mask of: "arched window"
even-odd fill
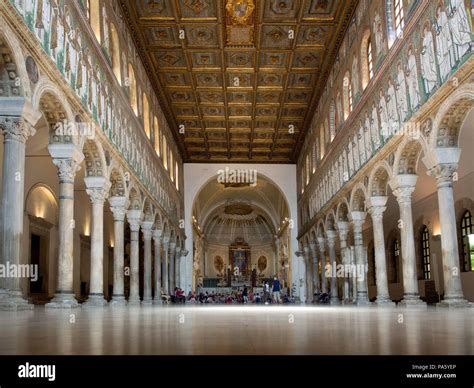
[[[320,155],[320,159],[321,161],[324,157],[325,153],[325,137],[324,129],[323,125],[321,125],[319,135],[319,139]]]
[[[163,160],[163,164],[166,170],[168,170],[168,156],[167,141],[165,136],[164,135],[162,140]]]
[[[173,154],[170,150],[169,156],[170,160],[170,177],[173,182],[174,182],[174,177],[175,179],[174,172],[174,161]]]
[[[133,67],[129,63],[128,70],[128,75],[129,81],[128,79],[129,92],[130,102],[133,112],[134,110],[135,115],[138,115],[138,107],[137,90],[137,86],[134,72]]]
[[[466,210],[462,216],[460,226],[461,230],[462,246],[462,253],[463,267],[464,271],[474,271],[474,236],[473,231],[472,216],[470,211]]]
[[[388,38],[388,42],[389,48],[392,46],[396,39],[401,33],[404,27],[405,20],[404,17],[403,0],[386,0],[386,12],[387,20]]]
[[[120,53],[120,46],[117,31],[115,26],[112,22],[110,25],[111,48],[111,58],[113,71],[116,78],[120,85],[122,84],[121,74]]]
[[[352,110],[352,104],[353,100],[352,95],[352,89],[350,77],[349,72],[346,72],[346,73],[343,80],[343,89],[344,119],[345,120],[347,119],[349,115]]]
[[[306,157],[306,184],[308,184],[310,179],[310,162],[309,153]]]
[[[403,1],[401,0],[394,0],[394,12],[395,28],[396,34],[398,37],[401,33],[404,27],[404,16]]]
[[[101,25],[100,18],[101,20],[100,4],[99,0],[89,0],[89,21],[95,36],[98,42],[101,43]]]
[[[159,157],[160,155],[161,157],[160,142],[160,131],[157,118],[155,116],[154,121],[154,135],[155,147],[155,151]]]
[[[179,172],[178,163],[176,160],[175,165],[175,181],[176,189],[179,190]]]
[[[146,134],[149,139],[151,138],[150,123],[150,116],[148,99],[145,93],[143,93],[143,115],[144,129]]]
[[[331,100],[330,106],[329,109],[329,121],[330,137],[330,141],[331,143],[334,139],[336,134],[336,110],[334,100]]]
[[[361,43],[361,78],[363,91],[366,88],[370,80],[373,76],[373,70],[372,49],[371,40],[370,29],[367,29],[364,33]]]
[[[423,265],[423,271],[424,279],[426,280],[430,280],[431,278],[431,270],[430,247],[429,234],[428,227],[424,226],[421,233],[421,246]]]
[[[312,173],[314,174],[316,170],[317,157],[316,142],[313,143],[312,152]]]
[[[369,39],[369,40],[367,50],[368,67],[369,71],[369,79],[372,79],[374,75],[373,64],[372,44],[371,39]]]

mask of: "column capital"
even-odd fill
[[[42,116],[42,113],[34,108],[33,107],[29,99],[24,97],[0,97],[0,128],[4,135],[5,140],[10,139],[25,143],[27,138],[34,135],[36,131],[34,127]]]
[[[92,177],[93,176],[84,178],[86,186],[86,191],[89,196],[92,203],[104,203],[108,196],[110,187],[111,185],[109,181],[107,181],[105,177],[98,176]]]
[[[332,230],[328,230],[327,232],[326,230],[326,235],[329,247],[334,247],[336,242],[337,235],[336,231]]]
[[[388,182],[393,191],[393,193],[396,197],[399,204],[406,203],[411,203],[411,197],[413,192],[414,192],[418,176],[414,174],[400,174],[395,176]]]
[[[189,251],[185,249],[181,249],[180,254],[181,257],[186,257],[188,255]]]
[[[124,221],[127,205],[128,207],[128,201],[126,197],[117,196],[113,196],[109,198],[109,200],[110,208],[113,214],[114,220],[115,221]]]
[[[352,222],[354,225],[354,227],[359,227],[361,228],[365,221],[366,217],[366,212],[362,211],[353,211],[349,214],[351,214],[351,218]]]
[[[22,117],[14,116],[0,116],[0,129],[4,137],[4,141],[8,140],[12,140],[17,141],[25,144],[28,137],[32,136],[36,133],[36,129],[26,120]]]
[[[149,221],[143,221],[142,223],[141,221],[141,226],[144,237],[144,239],[149,240],[151,240],[153,232],[152,228],[153,226],[153,222]]]
[[[320,252],[324,252],[325,248],[325,238],[323,236],[319,236],[317,237],[318,245]]]
[[[368,199],[367,204],[368,212],[374,220],[381,220],[386,209],[386,205],[388,198],[387,196],[373,196]]]
[[[74,183],[75,175],[80,169],[80,164],[75,161],[75,160],[71,158],[65,159],[54,158],[53,163],[57,166],[58,170],[58,174],[60,183]]]
[[[309,246],[312,252],[315,253],[317,248],[317,243],[315,241],[311,241],[313,242],[310,242]]]
[[[341,240],[346,240],[349,230],[349,222],[347,221],[337,221],[337,227],[339,234],[339,236]]]
[[[458,168],[458,163],[451,163],[449,164],[438,164],[434,166],[427,171],[427,174],[436,179],[437,183],[437,187],[452,187],[454,180],[454,175]]]
[[[154,240],[158,241],[162,241],[162,229],[154,229],[153,232],[153,236]]]
[[[50,154],[53,160],[53,163],[57,166],[60,183],[73,183],[76,174],[80,169],[80,165],[85,157],[77,145],[70,143],[65,144],[55,143],[49,145],[48,148]]]
[[[141,221],[141,211],[139,210],[134,209],[132,210],[128,210],[127,213],[127,220],[130,226],[131,231],[134,232],[138,232],[140,227]]]

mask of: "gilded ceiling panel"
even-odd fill
[[[295,162],[298,155],[297,140],[300,133],[305,133],[310,122],[328,70],[334,61],[337,48],[358,0],[337,1],[330,0],[120,0],[127,22],[170,126],[175,129],[175,139],[180,143],[184,161],[218,161]],[[185,126],[184,135],[177,132],[180,124]]]

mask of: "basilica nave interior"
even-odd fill
[[[355,353],[438,353],[444,348],[458,354],[473,353],[472,304],[474,300],[474,140],[473,1],[464,0],[325,0],[134,0],[1,0],[0,5],[0,128],[4,136],[0,150],[1,190],[0,325],[10,328],[0,335],[3,353],[40,353],[40,345],[25,341],[12,345],[7,339],[28,333],[41,334],[34,322],[49,321],[52,332],[63,329],[71,342],[48,344],[47,352],[73,354],[154,353],[193,354],[206,352],[193,334],[179,335],[181,318],[199,332],[217,320],[215,337],[210,338],[209,353],[341,353],[349,337],[347,327],[362,331],[349,350]],[[233,306],[203,306],[187,297],[201,293],[235,295],[247,289],[254,295],[264,293],[264,283],[277,279],[289,305],[243,306],[233,299]],[[433,320],[437,332],[453,324],[460,331],[434,347],[425,336],[416,343],[396,343],[397,336],[424,336],[423,328]],[[243,324],[257,327],[249,343],[225,338],[224,326],[233,324],[236,314]],[[298,317],[290,330],[271,324],[270,333],[289,330],[289,337],[273,345],[261,314],[270,318],[281,314],[284,326],[290,315]],[[76,314],[92,345],[74,342],[63,312]],[[135,348],[114,338],[142,321],[145,327]],[[345,336],[333,349],[324,333],[339,321]],[[175,289],[180,288],[186,297],[186,306],[173,306]],[[398,325],[400,311],[414,319],[405,326]],[[127,317],[127,324],[114,323],[116,317]],[[144,336],[155,333],[157,338],[148,344]],[[320,294],[329,296],[322,304]]]

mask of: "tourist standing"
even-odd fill
[[[247,304],[248,302],[248,292],[247,287],[244,287],[244,289],[242,293],[243,301],[244,304]]]
[[[279,304],[280,302],[280,296],[281,286],[280,282],[276,276],[275,275],[273,282],[272,288],[273,296],[275,303]]]
[[[270,287],[267,280],[266,282],[265,280],[263,290],[264,291],[263,300],[266,305],[270,304],[269,303],[270,295]]]

